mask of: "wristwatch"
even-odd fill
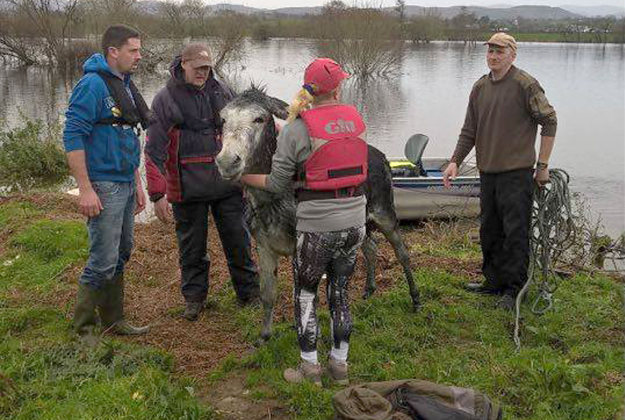
[[[548,164],[543,162],[538,161],[536,164],[536,169],[541,170],[547,169],[548,168]]]
[[[151,195],[150,194],[149,200],[154,203],[160,200],[166,194],[160,193],[156,193]]]

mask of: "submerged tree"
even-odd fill
[[[319,54],[333,58],[359,79],[365,79],[376,76],[387,77],[399,71],[403,57],[403,42],[401,35],[401,27],[397,18],[384,12],[380,7],[367,7],[363,8],[347,7],[342,1],[333,1],[324,7],[322,14],[317,19],[317,49]]]

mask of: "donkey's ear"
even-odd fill
[[[268,110],[275,116],[281,119],[286,120],[288,116],[288,107],[289,105],[285,102],[279,99],[272,97],[267,96],[267,102]]]

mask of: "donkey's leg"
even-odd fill
[[[366,283],[363,298],[366,299],[372,295],[376,291],[375,275],[375,271],[377,251],[377,246],[372,234],[371,230],[368,225],[366,235],[362,246],[362,250],[365,261],[366,273]]]
[[[399,232],[399,225],[397,219],[392,215],[385,214],[383,215],[378,215],[374,219],[377,225],[384,235],[391,244],[394,250],[396,256],[403,268],[405,277],[408,285],[414,311],[420,309],[420,297],[418,289],[413,278],[413,275],[410,263],[410,256],[402,238]]]
[[[263,323],[261,333],[261,338],[266,341],[272,336],[272,326],[273,310],[277,294],[277,268],[279,255],[267,247],[260,245],[258,249],[260,269],[260,283],[261,299],[263,306]]]

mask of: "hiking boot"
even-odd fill
[[[346,362],[341,362],[336,360],[332,358],[329,358],[327,368],[327,372],[330,378],[335,382],[340,385],[349,385],[348,372],[348,366]]]
[[[501,293],[500,290],[489,286],[483,283],[475,282],[470,282],[464,286],[466,290],[474,293],[483,294],[497,295]]]
[[[205,305],[204,302],[186,302],[185,310],[182,316],[189,321],[196,321],[203,310]]]
[[[511,294],[507,293],[504,293],[497,303],[497,307],[507,311],[514,311],[516,307],[516,297]]]
[[[140,327],[131,326],[124,318],[124,311],[123,307],[124,297],[124,282],[123,273],[113,277],[111,281],[103,287],[103,294],[100,301],[99,307],[103,330],[119,335],[142,335],[148,333],[150,326]]]
[[[286,369],[283,374],[285,380],[290,383],[301,383],[305,380],[309,380],[318,386],[322,386],[321,379],[321,374],[322,372],[320,364],[313,364],[302,360],[300,364],[296,369],[290,368]]]
[[[99,338],[95,331],[97,322],[96,315],[96,306],[99,296],[99,291],[80,283],[79,285],[76,297],[76,302],[73,321],[75,330],[81,337],[82,342],[90,346],[94,346],[98,343]]]

